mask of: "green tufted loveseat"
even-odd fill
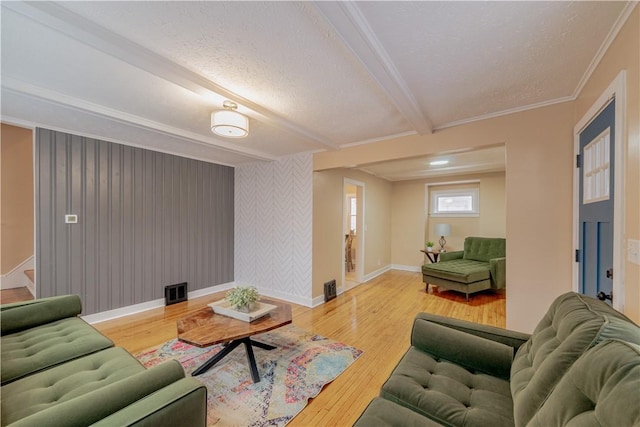
[[[622,427],[640,425],[640,328],[626,317],[601,301],[574,293],[566,293],[557,298],[531,335],[424,313],[416,315],[411,337],[411,346],[382,387],[380,396],[372,401],[356,423],[356,427],[409,426],[582,426]]]
[[[50,426],[202,426],[206,425],[206,388],[196,379],[186,378],[181,365],[173,360],[147,369],[125,350],[114,346],[113,342],[79,317],[81,310],[80,298],[74,294],[0,306],[1,352],[0,425],[13,427]]]
[[[503,289],[506,285],[506,239],[502,238],[467,237],[464,242],[464,250],[440,254],[440,261],[436,263],[426,264],[422,266],[423,281],[426,285],[427,292],[430,284],[447,289],[465,293],[468,302],[469,294],[488,289]]]

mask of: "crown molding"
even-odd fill
[[[629,1],[621,13],[604,40],[596,54],[587,68],[581,79],[578,83],[573,93],[572,97],[574,100],[578,98],[584,87],[589,80],[620,31],[630,16],[635,7],[638,5],[639,1]]]
[[[92,22],[58,4],[51,2],[2,2],[2,6],[69,37],[79,42],[92,47],[108,55],[121,60],[135,67],[150,73],[202,96],[209,97],[212,93],[235,102],[243,108],[242,112],[252,118],[277,128],[315,142],[326,148],[337,149],[337,145],[325,138],[287,119],[264,107],[215,83],[199,74],[184,67],[130,40]]]
[[[567,102],[574,101],[576,98],[572,96],[564,97],[520,107],[504,110],[498,112],[477,116],[470,118],[447,123],[434,128],[434,131],[442,130],[448,128],[483,120],[489,119],[512,114],[549,106]]]
[[[205,136],[161,123],[128,113],[113,109],[94,103],[20,81],[10,77],[2,77],[2,90],[19,95],[24,96],[69,108],[128,125],[133,126],[208,147],[212,146],[225,151],[264,161],[275,161],[277,157],[269,155],[263,152]]]
[[[315,1],[314,3],[317,8],[351,51],[394,104],[398,110],[417,132],[422,135],[432,133],[432,125],[423,113],[404,80],[362,13],[356,2],[337,2]]]

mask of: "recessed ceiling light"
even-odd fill
[[[435,161],[431,161],[429,164],[432,166],[436,166],[448,164],[450,162],[447,160],[439,160]]]

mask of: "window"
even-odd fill
[[[444,190],[433,190],[431,193],[431,207],[430,212],[432,216],[446,216],[450,217],[463,216],[479,216],[479,190],[476,188],[470,188],[468,189]]]
[[[584,147],[583,176],[583,202],[586,204],[610,199],[610,128],[607,128],[605,131]]]
[[[356,229],[357,207],[357,198],[355,197],[350,197],[348,198],[349,202],[349,215],[350,227],[349,229],[356,233]]]

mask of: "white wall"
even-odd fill
[[[283,158],[277,161],[246,164],[235,168],[235,283],[254,285],[264,294],[308,306],[312,306],[312,201],[313,179],[312,155],[308,153]]]

